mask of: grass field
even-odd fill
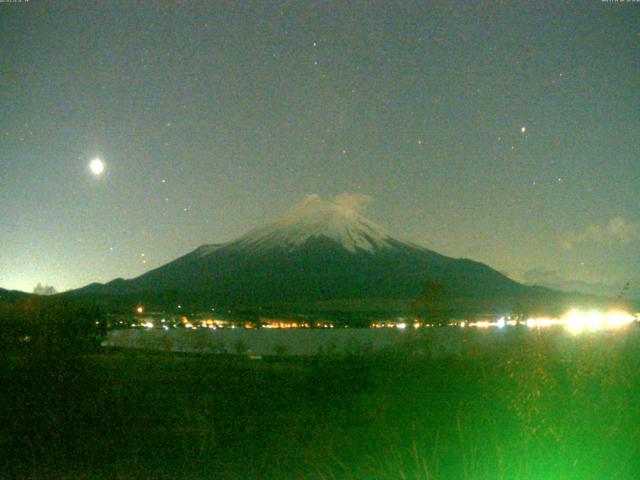
[[[640,479],[640,331],[632,331],[564,338],[561,332],[534,333],[513,329],[507,341],[479,349],[472,341],[462,355],[430,357],[429,341],[365,355],[253,360],[231,356],[109,351],[84,356],[12,355],[4,358],[0,404],[2,462],[0,476],[7,478],[88,478],[371,479],[514,479],[518,480],[595,479]]]

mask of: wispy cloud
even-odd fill
[[[615,217],[606,226],[598,225],[590,225],[581,231],[571,233],[562,239],[562,244],[566,249],[570,249],[577,245],[584,243],[614,244],[617,243],[627,244],[640,239],[640,221],[630,222],[621,217]]]
[[[342,193],[335,196],[334,200],[334,204],[346,209],[353,210],[358,212],[362,212],[366,210],[374,201],[373,197],[364,194],[352,193]]]
[[[558,271],[541,268],[535,268],[522,273],[522,282],[528,285],[535,285],[568,292],[578,292],[597,295],[612,296],[619,294],[623,285],[613,284],[602,282],[589,282],[570,278]]]

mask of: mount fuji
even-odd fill
[[[164,299],[192,298],[202,305],[216,304],[254,306],[278,303],[379,300],[410,300],[420,297],[429,285],[439,284],[451,298],[521,296],[532,289],[512,280],[486,265],[472,260],[450,258],[408,241],[395,238],[360,213],[350,194],[342,194],[333,201],[326,201],[313,194],[273,223],[253,230],[228,243],[202,246],[182,257],[133,279],[117,279],[106,284],[92,284],[73,292],[77,294],[106,294],[112,296],[137,296],[142,299],[151,296]]]

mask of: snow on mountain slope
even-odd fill
[[[397,242],[379,226],[364,217],[351,205],[325,201],[317,195],[311,195],[273,223],[269,225],[255,229],[225,246],[229,248],[257,252],[278,249],[291,250],[303,245],[310,239],[325,238],[336,242],[351,253],[359,251],[373,252],[392,247]]]
[[[211,254],[220,248],[223,244],[207,244],[199,247],[193,252],[192,251],[193,255],[199,258],[207,256]]]

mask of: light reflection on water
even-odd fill
[[[572,342],[578,332],[587,335],[632,335],[635,339],[640,333],[636,323],[625,323],[607,331],[596,331],[595,324],[579,324],[575,323],[549,324],[543,322],[544,328],[531,322],[503,328],[495,325],[468,325],[464,328],[454,326],[414,329],[385,328],[381,329],[241,329],[196,330],[182,329],[126,329],[110,331],[102,346],[132,348],[156,351],[216,353],[252,355],[310,355],[343,353],[360,354],[387,349],[396,349],[420,355],[459,355],[471,347],[490,348],[510,341],[517,336],[551,335],[559,342]]]

